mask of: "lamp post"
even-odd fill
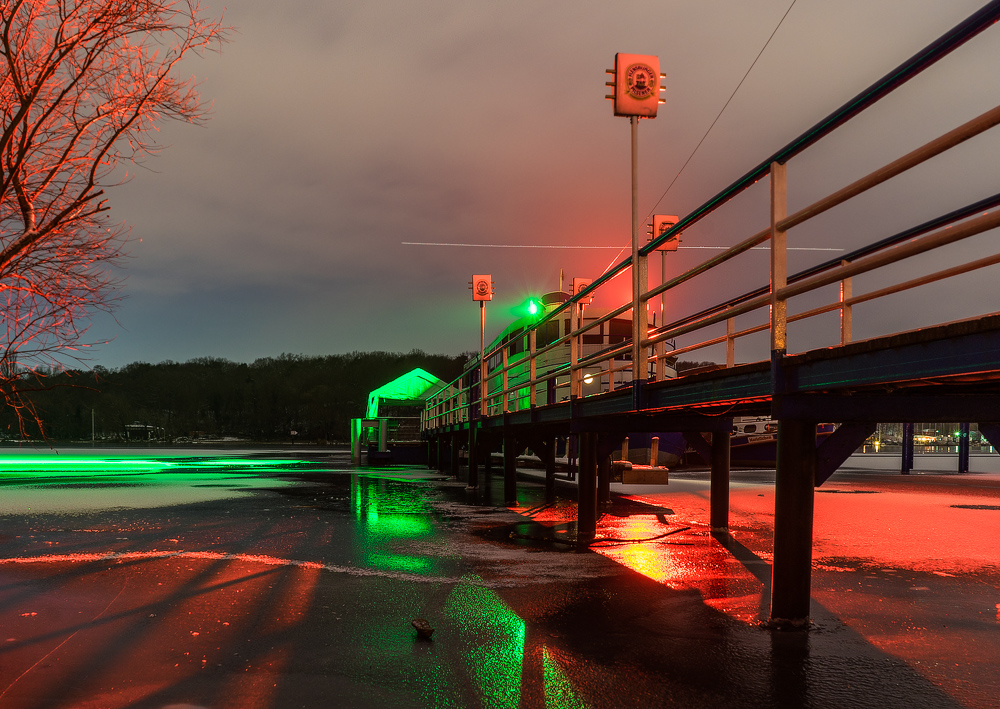
[[[659,71],[659,58],[651,55],[638,55],[618,53],[615,57],[615,68],[606,72],[615,78],[605,84],[613,88],[613,94],[605,97],[613,101],[614,115],[630,117],[631,140],[632,280],[632,368],[634,408],[640,408],[639,382],[647,378],[645,350],[641,343],[648,335],[646,309],[642,294],[648,286],[648,279],[646,258],[640,254],[638,202],[638,121],[639,117],[652,118],[656,116],[659,103],[664,101],[658,96],[663,89],[660,84],[661,78],[666,78]]]
[[[473,280],[468,284],[473,292],[473,300],[480,302],[480,417],[484,417],[486,413],[486,401],[487,395],[485,347],[485,302],[491,300],[494,290],[494,286],[490,275],[473,275]]]

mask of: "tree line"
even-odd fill
[[[419,366],[447,382],[459,377],[469,354],[449,356],[414,350],[408,353],[362,352],[325,356],[283,355],[259,359],[250,364],[209,357],[198,358],[182,363],[167,361],[156,364],[136,362],[113,370],[96,365],[91,371],[71,370],[50,373],[43,379],[44,387],[30,394],[42,430],[27,430],[27,436],[56,442],[89,441],[112,443],[152,439],[169,442],[228,437],[261,442],[348,442],[350,418],[363,417],[369,392]],[[16,412],[4,406],[0,418],[8,442],[22,439]],[[24,379],[24,387],[38,389],[38,381]]]

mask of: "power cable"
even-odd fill
[[[672,188],[680,176],[691,161],[739,90],[762,55],[798,0],[793,0],[756,57],[716,117],[666,189],[643,220],[644,223],[653,213]],[[621,249],[616,256],[601,274],[607,273],[617,261],[625,250],[631,247],[627,246]]]

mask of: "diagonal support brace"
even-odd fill
[[[853,454],[876,429],[877,424],[869,422],[843,424],[835,431],[818,447],[815,474],[815,486],[820,486]]]

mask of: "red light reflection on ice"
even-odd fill
[[[603,545],[599,542],[590,547],[595,551],[655,581],[671,585],[681,580],[685,575],[685,570],[675,564],[670,549],[656,542],[626,543],[618,545]],[[624,540],[647,539],[658,536],[669,530],[653,516],[641,515],[634,515],[624,518],[613,518],[614,522],[601,524],[598,531],[599,537]]]

